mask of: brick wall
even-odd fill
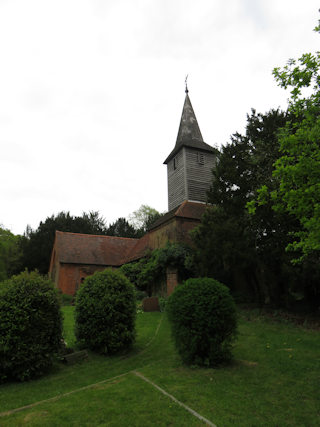
[[[80,286],[83,280],[88,276],[92,274],[97,271],[101,271],[105,270],[108,266],[96,266],[88,265],[66,264],[61,264],[59,274],[58,288],[65,294],[74,295]]]
[[[177,285],[178,283],[178,273],[176,269],[171,268],[167,268],[167,296],[170,296]]]

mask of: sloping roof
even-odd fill
[[[150,232],[174,218],[181,218],[195,220],[200,220],[207,206],[205,203],[186,201],[179,206],[158,219],[152,226],[149,232],[140,239],[125,238],[110,236],[84,234],[56,231],[55,244],[56,254],[60,263],[110,266],[120,266],[125,263],[138,259],[146,255],[147,251],[152,249],[150,242]]]
[[[186,200],[182,204],[170,211],[154,222],[150,228],[150,231],[160,226],[175,217],[177,217],[196,220],[200,220],[203,214],[207,207],[207,204],[199,202],[194,202]]]
[[[183,146],[185,146],[199,150],[212,152],[216,150],[211,146],[204,142],[202,136],[195,114],[187,91],[186,90],[186,95],[181,118],[176,144],[173,150],[169,155],[164,162],[165,165],[172,159]]]
[[[143,236],[143,237],[139,239],[135,246],[128,252],[125,262],[130,262],[135,260],[139,260],[141,258],[145,256],[148,251],[152,250],[150,243],[150,234],[148,233]]]
[[[135,246],[133,246],[127,255],[125,262],[130,262],[141,258],[146,255],[148,251],[153,249],[150,240],[150,233],[157,228],[168,222],[173,218],[181,218],[200,221],[203,214],[207,207],[206,203],[188,201],[184,201],[183,203],[169,212],[164,215],[152,224],[150,228],[148,233],[138,240]]]
[[[136,245],[139,239],[127,238],[123,238],[111,236],[93,235],[56,231],[56,236],[55,245],[57,254],[60,262],[64,263],[97,265],[114,266],[120,266],[125,262],[127,253]]]

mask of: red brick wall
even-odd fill
[[[180,217],[174,217],[171,221],[156,229],[149,232],[149,244],[151,249],[161,248],[165,246],[168,241],[175,243],[182,243],[193,244],[190,236],[190,231],[194,229],[200,222],[200,220],[179,218]]]
[[[167,296],[170,296],[177,285],[178,283],[178,274],[176,269],[168,268],[167,271]]]
[[[91,266],[72,264],[61,264],[60,267],[58,282],[58,288],[65,294],[74,295],[82,283],[82,279],[84,279],[88,276],[93,274],[94,272],[99,271],[105,270],[108,266],[95,266],[89,265]]]
[[[79,274],[77,266],[70,265],[66,264],[62,264],[60,267],[59,277],[58,282],[58,287],[62,292],[64,294],[74,295],[75,293],[79,277]]]

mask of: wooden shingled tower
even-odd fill
[[[168,188],[168,210],[170,211],[178,206],[183,202],[187,200],[201,202],[206,202],[206,192],[209,190],[212,179],[212,170],[216,161],[216,149],[204,142],[202,136],[188,93],[188,88],[186,87],[186,94],[180,124],[176,143],[174,148],[164,162],[167,166]]]

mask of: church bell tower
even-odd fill
[[[202,136],[188,93],[188,89],[186,85],[184,104],[176,143],[174,148],[164,162],[167,166],[168,190],[168,210],[170,211],[178,206],[186,200],[206,203],[207,198],[206,194],[210,187],[212,180],[212,170],[215,165],[216,159],[216,149],[204,142]]]

